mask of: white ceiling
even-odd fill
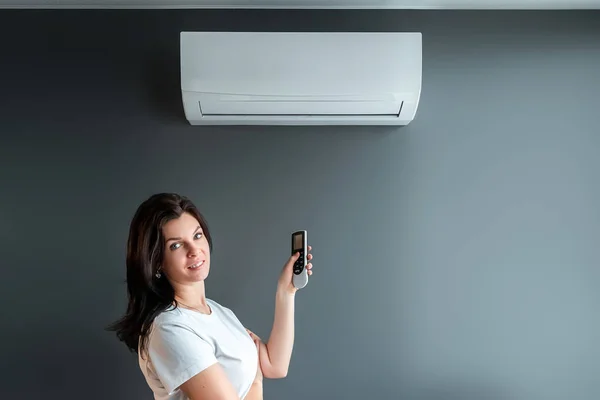
[[[259,8],[304,8],[337,9],[600,9],[600,0],[469,0],[308,0],[0,0],[0,8],[147,8]]]

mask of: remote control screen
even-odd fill
[[[299,234],[294,236],[294,250],[302,250],[303,246],[303,244],[302,235]]]

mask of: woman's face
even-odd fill
[[[165,241],[164,257],[163,261],[162,270],[172,284],[188,285],[197,282],[202,281],[207,278],[210,267],[210,250],[209,245],[200,225],[199,221],[190,214],[184,213],[181,217],[171,220],[164,225],[162,231]]]

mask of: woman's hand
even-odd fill
[[[251,337],[252,338],[257,349],[258,359],[257,372],[253,383],[257,383],[262,384],[263,380],[263,375],[261,365],[261,354],[260,356],[261,350],[261,344],[262,342],[260,338],[251,331],[247,329],[246,329],[248,333]]]
[[[249,391],[245,398],[245,399],[250,400],[263,400],[263,375],[261,366],[260,355],[260,338],[251,332],[250,330],[246,329],[249,334],[252,338],[257,349],[259,355],[257,363],[257,372],[253,382]]]
[[[279,278],[278,283],[277,291],[281,293],[291,294],[295,294],[298,289],[294,286],[292,281],[293,275],[293,268],[294,264],[299,257],[299,253],[296,253],[289,258],[282,271]],[[309,245],[307,249],[308,253],[306,256],[307,261],[310,261],[314,258],[310,252],[313,248]],[[312,263],[309,262],[306,267],[308,275],[312,275]]]

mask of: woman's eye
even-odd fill
[[[168,247],[172,250],[177,250],[180,246],[181,248],[181,243],[175,243],[171,245]],[[198,232],[194,235],[194,239],[198,240],[202,238],[203,237],[203,233],[202,232]]]

